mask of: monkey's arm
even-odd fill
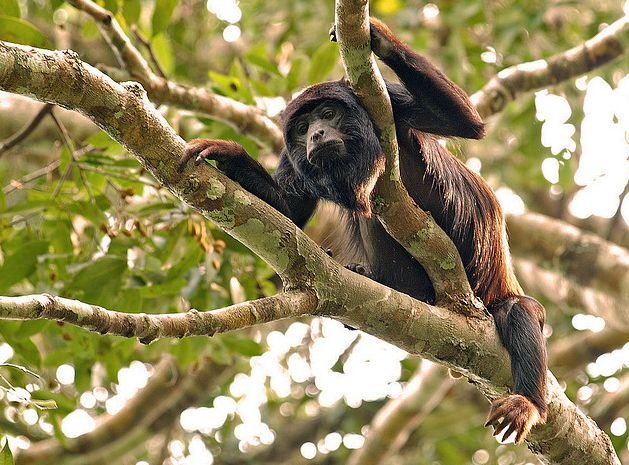
[[[454,136],[478,139],[484,136],[484,124],[468,98],[467,94],[440,71],[426,58],[416,52],[396,38],[387,26],[375,18],[371,18],[371,46],[374,53],[397,74],[403,84],[386,83],[397,119],[402,118],[407,125],[429,133],[447,136]]]
[[[305,195],[300,195],[299,190],[291,188],[290,167],[285,164],[281,164],[276,174],[280,176],[284,185],[282,189],[273,177],[237,143],[232,141],[208,139],[193,139],[186,145],[186,149],[178,167],[182,171],[186,164],[192,159],[197,163],[206,160],[216,160],[218,169],[224,173],[231,179],[239,183],[243,188],[263,200],[288,217],[301,228],[310,217],[316,205],[316,199],[312,199]]]

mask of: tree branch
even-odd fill
[[[155,373],[149,380],[146,386],[133,397],[117,414],[107,417],[92,431],[76,438],[68,438],[62,443],[55,439],[38,442],[18,455],[15,465],[46,465],[69,464],[82,465],[96,463],[110,463],[135,445],[142,444],[156,433],[168,427],[175,421],[182,410],[198,402],[207,395],[208,388],[219,384],[226,369],[226,365],[216,365],[208,355],[202,355],[194,369],[181,373],[170,357],[165,357],[155,368]],[[121,443],[125,446],[117,447]]]
[[[214,93],[205,88],[185,86],[167,79],[154,73],[146,60],[133,44],[111,12],[103,8],[90,0],[69,0],[70,4],[90,15],[96,22],[121,65],[126,68],[134,79],[141,83],[152,101],[202,113],[213,119],[223,122],[233,127],[241,133],[250,137],[277,152],[281,151],[284,145],[282,133],[275,123],[257,108]]]
[[[234,305],[210,312],[200,312],[196,310],[175,314],[135,314],[113,311],[98,306],[46,294],[15,297],[0,297],[0,319],[29,320],[45,319],[69,323],[97,333],[130,337],[136,337],[142,342],[147,344],[158,338],[203,335],[210,336],[292,316],[294,317],[312,313],[316,310],[316,300],[313,295],[305,292],[288,292],[273,296]]]
[[[625,15],[582,44],[564,52],[556,54],[549,58],[519,64],[502,70],[495,76],[480,90],[470,97],[481,117],[485,118],[503,110],[509,102],[513,101],[522,93],[538,90],[559,83],[586,73],[604,65],[623,55],[627,49],[626,44],[629,37],[629,16]]]
[[[399,346],[408,351],[437,361],[467,375],[486,396],[493,399],[503,394],[512,384],[509,357],[499,341],[491,319],[470,319],[446,309],[429,305],[344,269],[336,263],[289,220],[260,200],[248,193],[209,165],[189,166],[182,175],[176,167],[185,145],[147,100],[138,84],[117,84],[92,67],[83,63],[71,51],[55,52],[0,42],[0,90],[27,93],[32,97],[82,111],[125,147],[164,185],[266,261],[278,272],[290,290],[315,293],[317,301],[316,314],[331,316]],[[618,464],[608,437],[569,401],[551,375],[549,385],[549,411],[547,423],[533,430],[529,440],[534,451],[555,463]]]
[[[629,322],[629,251],[621,247],[606,241],[599,236],[586,232],[564,222],[541,215],[529,213],[524,215],[508,215],[508,226],[514,255],[524,256],[537,262],[546,264],[580,286],[589,286],[601,293],[616,298],[626,311],[616,316],[620,320]]]
[[[553,344],[552,348],[549,352],[550,358],[549,365],[563,372],[576,369],[581,368],[588,363],[594,361],[598,356],[623,346],[629,339],[629,330],[622,330],[607,327],[596,333],[591,331],[578,333],[559,340]]]
[[[49,104],[44,104],[32,119],[32,120],[16,133],[6,140],[0,143],[0,158],[7,151],[18,144],[32,133],[39,125],[44,118],[51,112],[53,105]]]
[[[516,274],[527,290],[533,295],[542,296],[552,302],[567,313],[572,314],[580,311],[605,318],[607,325],[626,331],[629,327],[629,321],[626,316],[628,311],[627,304],[621,300],[587,287],[580,286],[555,272],[542,268],[530,260],[518,258],[514,262]]]

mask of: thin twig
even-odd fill
[[[9,184],[2,189],[2,191],[5,195],[19,189],[24,189],[24,185],[37,179],[43,176],[48,175],[58,168],[61,162],[57,159],[50,163],[46,166],[30,173],[24,176],[18,180],[11,180]]]
[[[133,26],[131,30],[134,36],[139,43],[144,46],[148,53],[153,67],[156,71],[159,76],[166,79],[166,75],[163,69],[159,63],[153,49],[152,45],[140,32],[136,26]]]
[[[73,141],[72,140],[65,126],[57,117],[53,111],[50,114],[62,137],[63,141],[70,153],[73,161],[67,168],[59,182],[52,196],[53,200],[59,193],[62,185],[69,175],[74,164],[77,167],[83,184],[90,199],[91,203],[95,203],[95,198],[90,188],[84,172],[78,163],[79,157]]]
[[[42,106],[42,107],[29,123],[28,123],[16,133],[5,141],[0,143],[0,157],[10,149],[18,144],[31,134],[39,125],[46,115],[50,113],[54,106],[53,104],[47,103]]]

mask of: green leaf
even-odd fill
[[[169,23],[174,9],[177,4],[177,0],[156,0],[154,11],[152,18],[152,35],[154,36],[165,30]]]
[[[154,36],[151,42],[158,63],[159,63],[166,74],[170,74],[174,70],[175,62],[173,51],[169,38],[164,34],[159,34]]]
[[[31,401],[39,404],[50,405],[55,404],[56,413],[64,415],[76,409],[76,399],[67,397],[67,396],[58,392],[53,392],[46,390],[39,390],[31,392]]]
[[[209,339],[209,352],[214,362],[215,362],[221,365],[233,365],[234,361],[231,352],[227,349],[225,345],[221,343],[218,339]]]
[[[0,450],[0,465],[14,465],[13,457],[7,441],[6,442],[1,452]]]
[[[318,83],[324,80],[336,65],[338,58],[338,49],[336,45],[330,42],[325,43],[316,50],[313,56],[310,66],[308,79],[310,84]]]
[[[243,98],[241,94],[246,93],[246,88],[238,78],[234,76],[229,76],[212,71],[208,72],[209,77],[214,84],[213,87],[215,91],[221,94],[238,100],[238,99],[242,100]]]
[[[262,354],[262,348],[260,344],[249,338],[246,338],[233,335],[226,335],[222,337],[222,341],[228,349],[248,357],[257,356]]]
[[[30,23],[24,20],[10,16],[0,15],[0,40],[1,40],[39,47],[46,47],[49,43],[45,35],[40,30]]]
[[[48,246],[48,242],[43,240],[38,240],[25,243],[18,246],[17,250],[8,253],[3,264],[0,268],[0,291],[5,291],[14,284],[31,275],[36,269],[38,256],[42,255],[47,252]]]
[[[53,400],[50,399],[46,400],[31,400],[31,404],[35,406],[37,408],[41,410],[50,410],[57,409],[57,403]]]
[[[67,289],[83,291],[83,298],[89,302],[105,306],[113,305],[115,301],[120,288],[123,274],[127,268],[127,264],[126,259],[115,257],[106,256],[88,264],[77,271],[73,279]]]
[[[69,220],[57,217],[52,220],[52,219],[44,221],[43,229],[46,233],[46,237],[50,239],[51,248],[55,254],[71,254],[73,251],[73,245],[71,239],[71,234],[73,233],[72,224]]]
[[[162,284],[147,286],[139,289],[141,297],[146,298],[157,298],[162,296],[173,295],[179,295],[182,288],[186,286],[187,282],[185,279],[173,279]]]
[[[176,358],[178,362],[184,366],[188,366],[198,360],[199,354],[207,347],[211,340],[204,336],[197,336],[193,337],[188,337],[177,341],[172,347],[171,352]]]
[[[287,76],[285,81],[286,85],[286,91],[292,92],[298,87],[302,84],[304,70],[305,68],[305,58],[299,57],[292,61],[290,70]]]
[[[41,356],[37,347],[30,339],[26,338],[16,339],[8,337],[6,340],[12,347],[18,357],[32,366],[41,367]]]
[[[143,299],[141,293],[141,288],[129,288],[127,289],[122,289],[118,300],[119,304],[119,310],[128,313],[138,313],[142,311]]]
[[[35,321],[25,321],[21,323],[19,327],[14,334],[16,338],[27,338],[40,333],[53,322],[49,320],[37,320]]]
[[[7,16],[20,17],[20,9],[19,4],[17,0],[0,0],[0,10]]]
[[[124,0],[123,7],[123,15],[127,23],[131,25],[135,24],[139,21],[141,10],[141,0]]]
[[[280,72],[277,68],[276,64],[269,60],[267,56],[266,47],[263,45],[258,45],[248,51],[246,55],[246,58],[249,64],[253,65],[262,69],[274,75],[281,76]]]
[[[118,1],[116,0],[104,0],[104,8],[110,12],[115,15],[117,13],[118,9]]]

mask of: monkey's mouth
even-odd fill
[[[319,167],[326,162],[332,162],[346,154],[345,144],[340,140],[332,140],[318,145],[306,155],[309,163]]]

